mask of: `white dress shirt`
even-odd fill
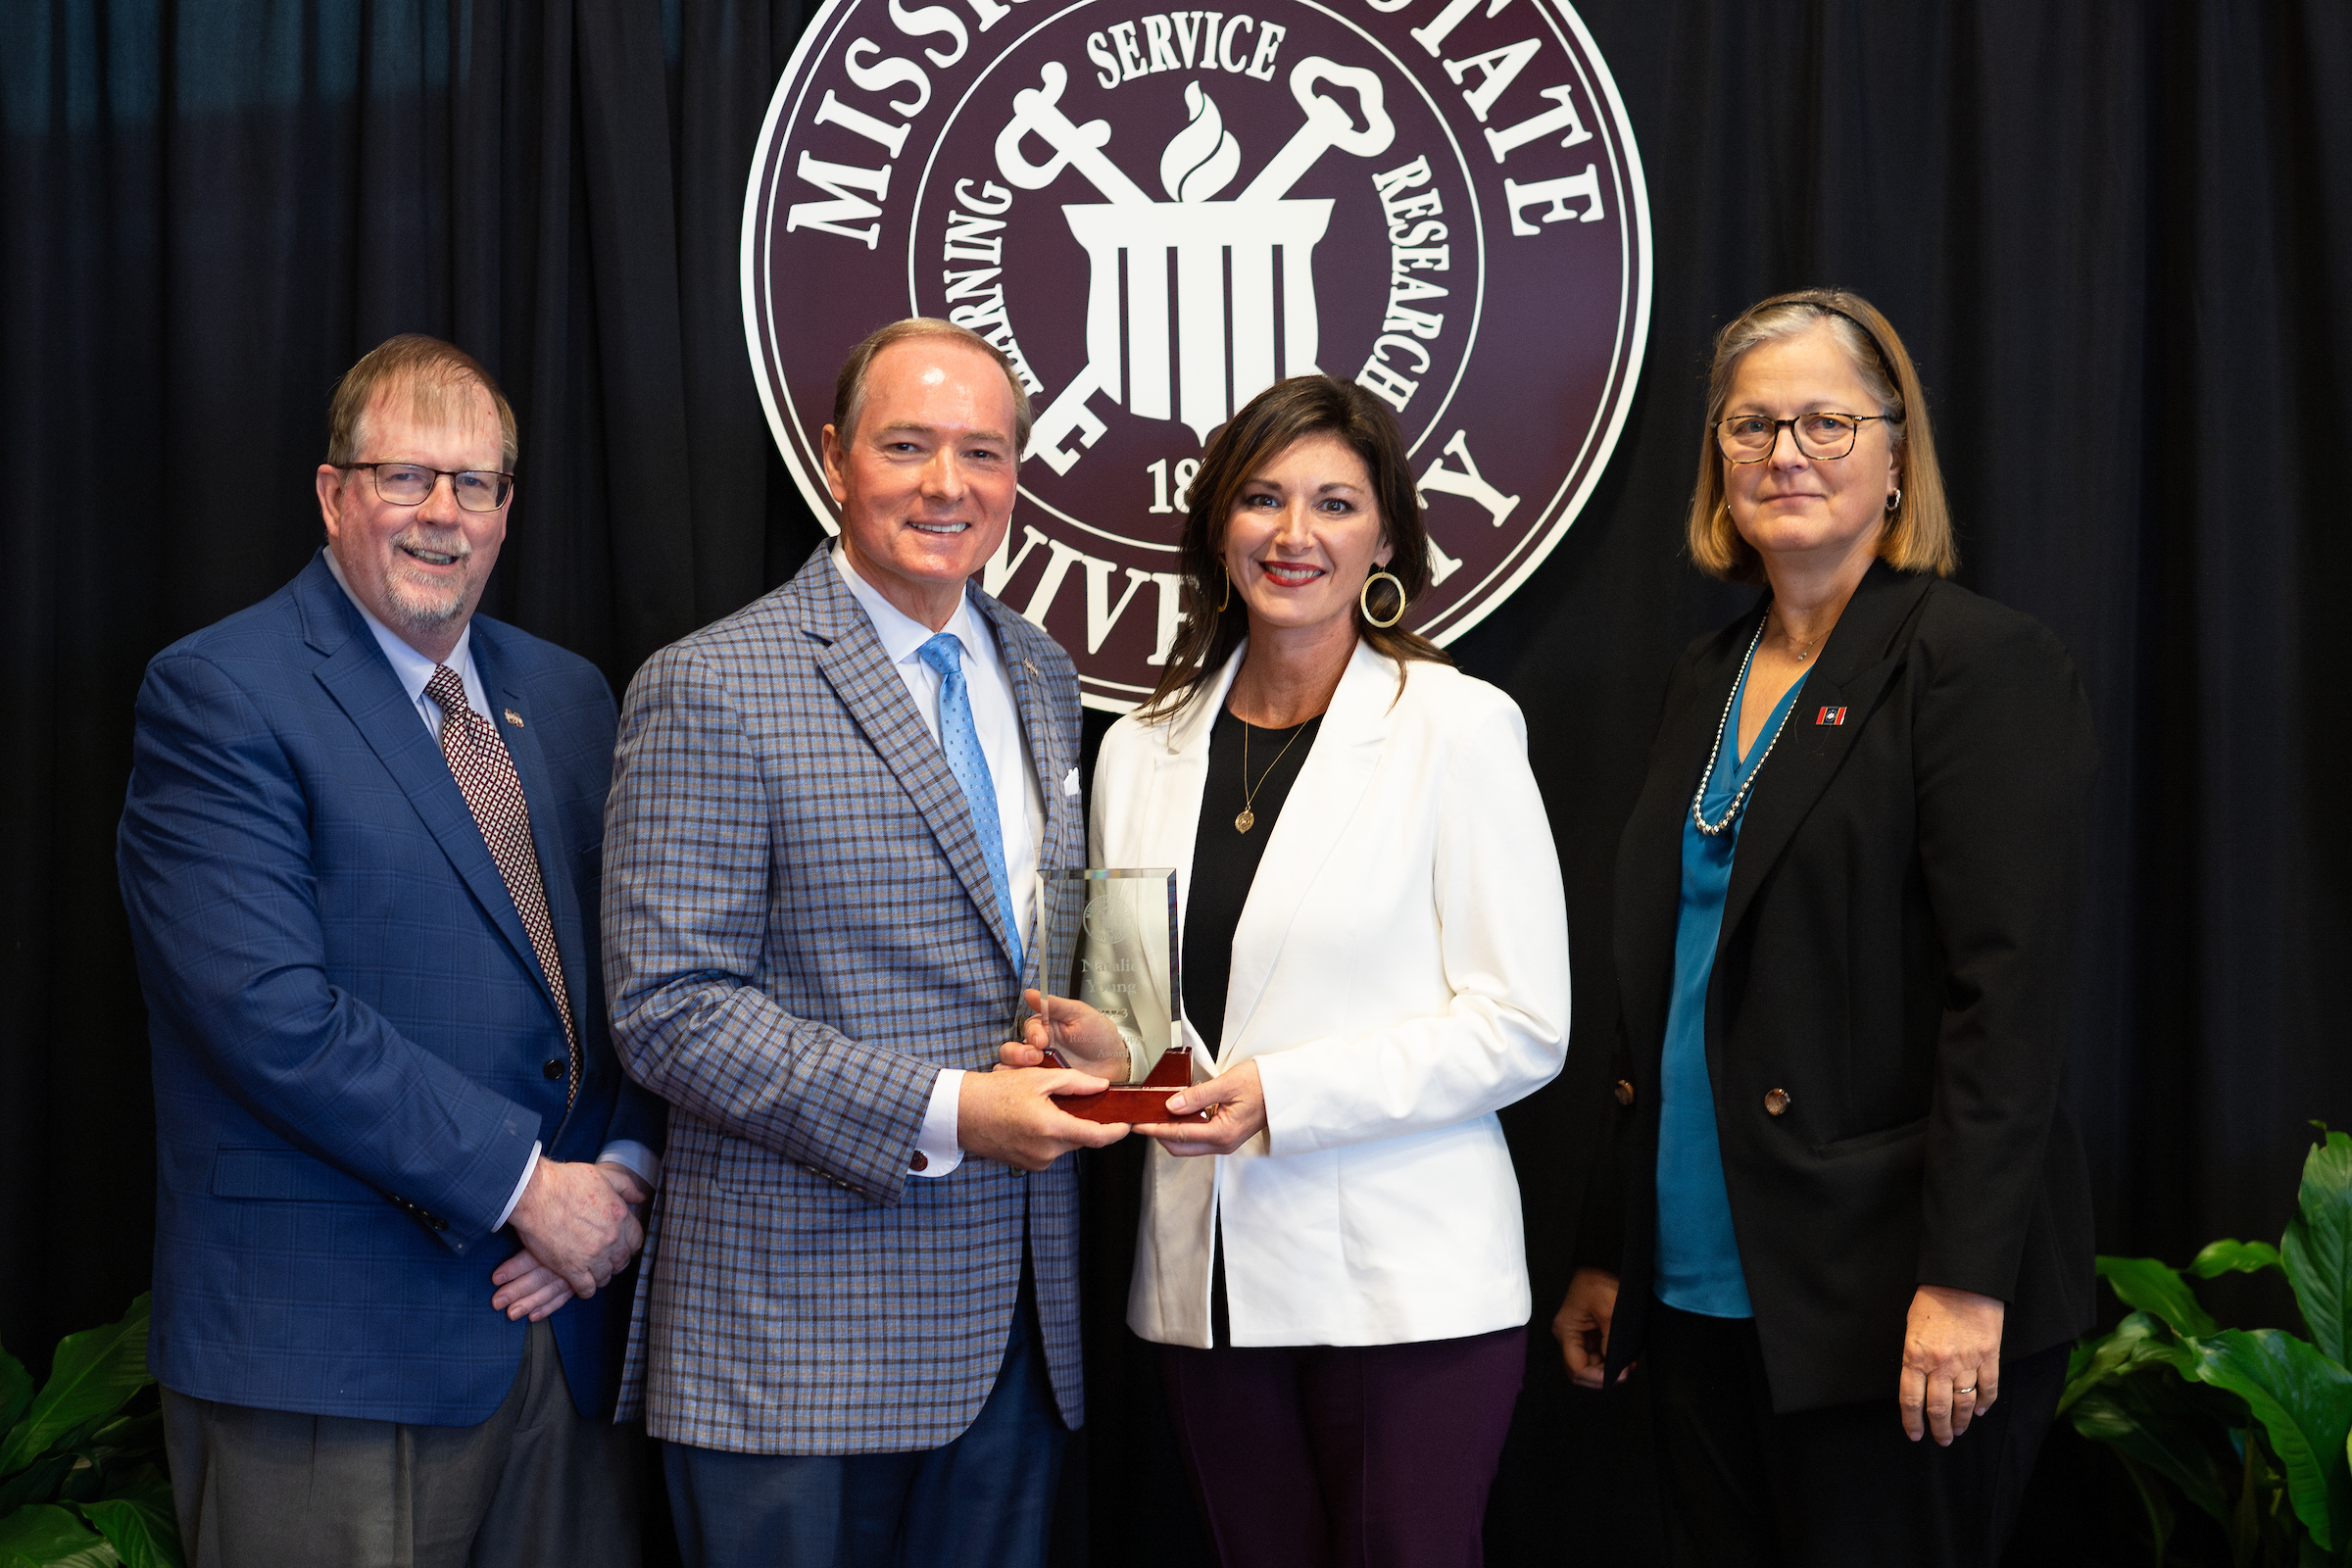
[[[1020,727],[1014,696],[995,637],[973,612],[967,595],[942,629],[961,643],[966,692],[977,737],[991,775],[1011,900],[1025,948],[1034,922],[1035,875],[1045,823],[1043,793]],[[943,677],[919,657],[921,648],[939,633],[902,612],[859,576],[837,542],[831,558],[868,618],[891,662],[905,682],[917,712],[935,741],[940,737],[939,704]],[[940,1070],[916,1145],[926,1163],[912,1173],[925,1178],[942,1178],[961,1162],[956,1118],[962,1069]]]
[[[424,693],[437,664],[385,625],[352,590],[330,547],[323,552],[329,569],[368,624],[437,747],[443,715],[439,706]],[[470,709],[487,716],[490,704],[470,653],[470,624],[460,632],[459,639],[445,662],[459,674]],[[597,1157],[618,1163],[633,1171],[650,1188],[659,1184],[660,1159],[649,1147],[635,1140],[616,1140],[606,1145]],[[538,1164],[542,1145],[535,1141],[511,1196],[493,1229],[505,1227]]]

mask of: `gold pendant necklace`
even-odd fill
[[[1303,722],[1296,728],[1288,742],[1254,787],[1250,784],[1248,776],[1248,759],[1250,738],[1251,727],[1247,719],[1242,719],[1245,730],[1245,745],[1242,767],[1245,796],[1244,808],[1233,820],[1237,832],[1245,834],[1250,831],[1256,819],[1250,806],[1255,796],[1307,725]]]

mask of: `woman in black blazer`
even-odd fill
[[[1810,290],[1761,302],[1719,335],[1689,544],[1703,569],[1769,589],[1753,612],[1690,648],[1673,669],[1644,787],[1620,842],[1615,931],[1622,1021],[1613,1155],[1579,1243],[1580,1266],[1553,1325],[1576,1382],[1597,1388],[1641,1359],[1650,1389],[1674,1561],[1695,1564],[1995,1563],[2063,1381],[2069,1344],[2091,1320],[2091,1230],[2085,1163],[2059,1096],[2082,818],[2096,755],[2085,697],[2066,651],[2039,623],[1944,581],[1955,558],[1923,395],[1904,347],[1879,311],[1847,292]]]

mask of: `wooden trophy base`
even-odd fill
[[[1172,1116],[1165,1107],[1168,1097],[1191,1084],[1191,1052],[1185,1048],[1174,1048],[1163,1054],[1142,1084],[1114,1086],[1093,1096],[1053,1096],[1054,1105],[1076,1118],[1097,1123],[1164,1124],[1209,1121],[1206,1110],[1184,1117]],[[1046,1065],[1065,1065],[1051,1051]]]

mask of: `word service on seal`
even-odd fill
[[[1179,623],[1175,546],[1203,446],[1239,407],[1281,377],[1317,371],[1353,378],[1396,412],[1430,523],[1432,581],[1407,622],[1442,643],[1461,634],[1524,581],[1568,528],[1608,459],[1639,372],[1651,283],[1647,206],[1635,140],[1605,65],[1575,12],[1553,0],[1273,0],[1250,11],[1138,11],[1115,0],[976,0],[910,7],[902,0],[832,0],[810,24],[774,96],[750,176],[744,238],[745,318],[755,368],[778,444],[812,508],[833,517],[817,453],[840,357],[867,330],[908,314],[944,317],[986,336],[1016,366],[1037,411],[1012,527],[982,582],[1071,650],[1089,705],[1120,711],[1152,690]]]

